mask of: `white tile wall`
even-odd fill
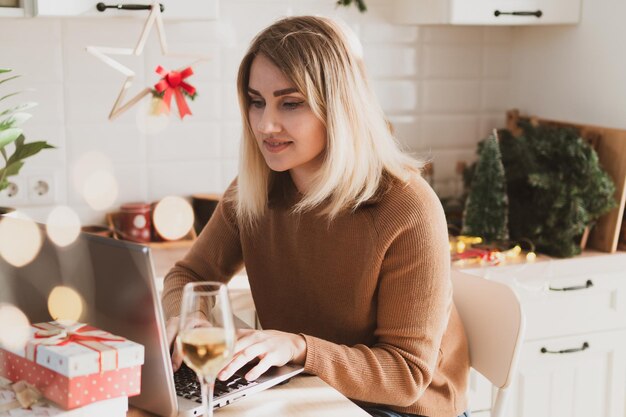
[[[58,177],[58,203],[73,205],[85,222],[102,222],[104,213],[91,210],[74,186],[73,166],[88,151],[100,151],[108,160],[119,186],[118,204],[129,201],[157,199],[170,194],[184,195],[223,191],[236,174],[241,125],[235,86],[236,71],[250,39],[262,28],[278,17],[305,13],[334,15],[346,21],[362,39],[365,60],[376,93],[394,128],[399,142],[407,151],[431,157],[434,163],[435,185],[443,195],[458,192],[457,162],[474,160],[476,142],[504,123],[504,113],[510,103],[512,29],[504,27],[399,26],[387,23],[383,18],[386,5],[383,0],[368,0],[369,11],[362,16],[354,9],[335,8],[335,0],[223,0],[220,5],[220,18],[215,21],[166,22],[169,53],[205,54],[209,59],[194,66],[194,76],[188,81],[198,89],[198,98],[189,104],[193,115],[181,122],[174,114],[168,119],[147,116],[149,97],[115,120],[109,121],[108,116],[125,77],[84,51],[87,45],[134,47],[144,22],[139,19],[112,18],[32,19],[0,19],[0,67],[12,67],[23,77],[13,84],[14,89],[32,87],[37,89],[14,99],[14,103],[29,99],[40,102],[26,128],[27,138],[34,140],[46,139],[60,148],[56,151],[43,153],[27,162],[24,173],[51,172]],[[190,59],[162,56],[155,31],[150,35],[142,56],[115,57],[137,73],[127,96],[127,100],[145,87],[156,83],[155,67],[176,68],[190,64]],[[40,217],[46,212],[39,207],[29,208]]]

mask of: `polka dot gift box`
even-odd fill
[[[126,417],[128,409],[128,399],[125,397],[118,397],[107,400],[100,401],[78,408],[71,410],[63,410],[49,401],[44,399],[36,402],[28,407],[23,407],[17,399],[16,394],[8,384],[2,382],[3,378],[0,376],[0,417],[103,417]]]
[[[71,409],[84,406],[91,403],[117,397],[128,397],[140,394],[141,369],[144,359],[144,346],[81,323],[65,326],[57,322],[35,324],[31,325],[31,337],[23,349],[0,349],[0,375],[14,382],[23,380],[37,387],[45,397],[65,409]]]

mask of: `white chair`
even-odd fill
[[[525,321],[520,303],[514,291],[507,285],[476,276],[452,270],[453,295],[454,301],[464,326],[469,345],[470,365],[492,383],[496,391],[495,399],[492,403],[491,417],[504,417],[506,402],[508,393],[507,388],[515,376],[520,348],[523,340]]]

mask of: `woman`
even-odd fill
[[[276,22],[256,36],[241,63],[237,83],[244,128],[239,175],[187,256],[174,267],[166,277],[163,299],[172,341],[184,283],[196,280],[217,280],[226,282],[245,264],[262,331],[242,331],[233,358],[217,377],[224,380],[254,357],[261,360],[245,377],[253,381],[270,367],[292,362],[305,365],[305,372],[315,374],[374,415],[456,417],[466,409],[466,389],[469,366],[467,344],[460,320],[452,303],[446,221],[436,196],[419,174],[421,164],[400,152],[389,130],[382,111],[368,85],[362,61],[354,52],[346,31],[329,19],[314,17],[291,17]],[[174,368],[180,366],[180,354],[173,357]]]

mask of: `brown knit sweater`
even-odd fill
[[[341,215],[330,223],[316,211],[297,215],[290,212],[299,195],[287,175],[283,175],[270,194],[267,211],[253,231],[238,227],[232,203],[222,201],[187,256],[174,267],[165,278],[163,304],[167,318],[179,314],[182,285],[193,280],[217,280],[226,282],[245,264],[258,316],[263,328],[303,334],[307,344],[305,371],[318,376],[348,397],[364,405],[381,404],[398,411],[432,417],[456,417],[467,409],[466,393],[469,365],[467,342],[461,322],[452,302],[446,222],[437,196],[423,179],[417,178],[407,185],[393,179],[385,181],[385,190],[352,213]]]

